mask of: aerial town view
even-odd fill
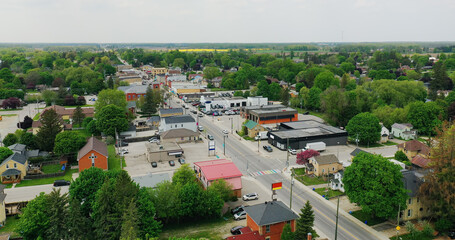
[[[3,22],[0,39],[0,240],[223,240],[455,240],[455,63],[455,2],[450,0],[414,1],[344,0],[340,1],[200,0],[183,1],[103,0],[2,0],[0,10]]]

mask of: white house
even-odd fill
[[[412,124],[406,123],[394,123],[391,127],[391,133],[394,137],[398,137],[403,139],[406,140],[416,139],[417,135],[417,131],[416,130],[412,130],[413,128]]]
[[[247,100],[247,106],[259,106],[268,105],[268,99],[269,98],[260,96],[256,96],[254,97],[248,97]]]
[[[179,129],[183,128],[188,129],[192,131],[197,132],[197,128],[195,119],[192,116],[188,115],[178,115],[180,116],[175,116],[165,117],[161,118],[160,121],[159,131],[160,133],[173,129]]]
[[[386,127],[382,126],[381,133],[381,138],[380,143],[384,143],[388,141],[388,136],[389,138],[390,133],[388,129]]]
[[[344,187],[344,185],[342,181],[344,173],[344,171],[343,170],[339,170],[338,172],[333,175],[333,179],[330,180],[330,188],[333,190],[337,190],[343,192],[345,192]]]

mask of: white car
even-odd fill
[[[222,131],[224,134],[228,134],[229,133],[228,130],[224,130]]]
[[[241,212],[234,214],[234,220],[237,220],[246,219],[246,213],[245,211],[241,211]]]
[[[128,154],[129,153],[128,149],[123,149],[119,152],[122,154]]]
[[[288,149],[289,153],[293,155],[296,155],[297,153],[298,152],[294,149]]]
[[[245,195],[244,195],[242,199],[245,201],[253,200],[257,200],[258,198],[258,194],[256,193],[250,193]]]
[[[148,140],[150,141],[148,142],[153,143],[159,143],[160,141],[156,138],[152,138]]]

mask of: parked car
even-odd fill
[[[185,159],[183,158],[179,158],[178,161],[180,164],[185,164]]]
[[[57,187],[70,185],[70,181],[62,180],[55,180],[53,184],[54,187]]]
[[[170,166],[175,166],[175,162],[172,160],[170,160],[169,163]]]
[[[120,143],[116,143],[115,146],[116,147],[121,147],[128,146],[128,143],[123,141],[120,141]]]
[[[228,134],[229,133],[228,130],[226,130],[226,129],[222,131],[224,134]]]
[[[124,148],[125,149],[121,149],[120,152],[122,154],[128,154],[129,152],[129,150]]]
[[[239,205],[241,206],[238,206],[233,209],[231,209],[231,212],[233,215],[239,212],[243,211],[245,206],[243,205]]]
[[[197,112],[196,110],[191,110],[190,112],[194,114],[198,113]]]
[[[309,111],[307,111],[302,114],[306,115],[309,115]]]
[[[271,152],[273,151],[272,147],[268,145],[264,145],[263,147],[266,151]]]
[[[250,194],[246,194],[241,198],[245,201],[252,200],[257,200],[258,198],[258,194],[256,193],[248,193]]]
[[[149,139],[149,142],[152,143],[159,143],[160,141],[160,140],[156,138],[153,138]]]
[[[236,226],[230,229],[231,233],[231,234],[236,235],[242,234],[242,232],[240,231],[243,227],[244,229],[244,226]]]
[[[157,167],[157,162],[151,162],[152,167],[155,168]]]
[[[199,125],[198,128],[199,131],[203,131],[204,130],[203,126]]]
[[[242,211],[234,215],[234,220],[237,220],[246,219],[246,212],[244,211]]]
[[[211,135],[207,135],[207,138],[210,140],[214,140],[214,137]]]
[[[204,116],[201,112],[200,114],[199,112],[198,117],[203,117]]]
[[[293,155],[296,155],[297,153],[298,152],[294,149],[288,149],[289,153]]]

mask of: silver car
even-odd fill
[[[256,193],[250,193],[245,195],[244,195],[242,199],[245,201],[253,200],[257,200],[258,198],[258,194]]]
[[[234,215],[234,220],[237,220],[246,219],[246,212],[244,211],[242,211]]]

